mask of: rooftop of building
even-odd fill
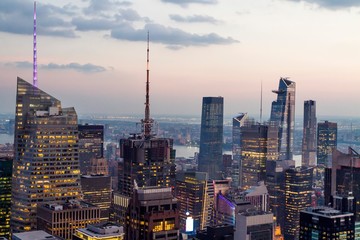
[[[89,224],[87,227],[87,228],[78,229],[78,231],[89,236],[96,237],[107,237],[123,235],[124,233],[124,231],[123,226],[118,225],[110,222],[102,222],[104,223],[93,224]]]
[[[13,235],[13,239],[18,240],[60,240],[60,238],[58,238],[45,232],[45,231],[40,230],[38,231],[31,231],[19,233],[14,233]]]
[[[75,199],[60,203],[55,202],[51,203],[47,203],[41,206],[40,207],[49,209],[53,211],[59,211],[73,209],[81,209],[97,207],[94,205],[83,201],[75,200],[73,200]]]
[[[339,210],[334,209],[334,208],[322,206],[317,206],[319,207],[310,207],[303,210],[301,212],[307,213],[311,213],[313,215],[325,217],[332,218],[344,217],[348,216],[352,216],[355,214],[347,212],[343,212]]]

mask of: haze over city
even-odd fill
[[[151,106],[152,114],[190,114],[199,115],[201,110],[201,100],[203,96],[224,96],[225,114],[234,115],[239,112],[258,114],[260,102],[260,88],[262,80],[264,120],[269,117],[271,103],[277,96],[270,91],[276,89],[280,77],[287,77],[296,82],[296,115],[301,117],[303,100],[316,99],[318,115],[345,116],[360,116],[360,109],[353,107],[360,104],[357,91],[359,87],[358,78],[360,71],[358,57],[360,53],[360,36],[357,32],[360,15],[360,1],[340,1],[308,0],[304,1],[282,0],[221,0],[158,0],[110,1],[83,0],[58,2],[44,0],[37,3],[39,87],[61,99],[64,106],[74,106],[79,114],[97,113],[102,114],[143,114],[146,53],[146,32],[150,30],[150,56]],[[32,48],[33,2],[20,0],[1,0],[0,5],[0,42],[2,47],[0,58],[0,112],[13,113],[15,109],[16,75],[32,82]]]

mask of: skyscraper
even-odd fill
[[[279,142],[278,146],[279,156],[279,160],[292,160],[293,156],[294,127],[295,125],[295,82],[291,81],[286,78],[280,78],[278,90],[272,91],[277,94],[277,100],[272,102],[271,114],[270,121],[275,123],[279,128],[278,134]]]
[[[11,189],[12,169],[13,159],[9,157],[0,157],[0,240],[2,236],[3,237],[8,238],[10,234],[10,218],[11,198]]]
[[[323,207],[307,208],[301,211],[300,216],[300,230],[299,239],[310,240],[320,240],[325,239],[329,240],[348,239],[354,239],[355,234],[354,227],[354,214],[349,212],[344,212],[327,207],[321,206]]]
[[[325,176],[325,204],[329,204],[331,201],[330,195],[336,196],[333,195],[342,196],[351,195],[355,198],[356,204],[355,209],[355,215],[356,221],[360,221],[360,203],[358,199],[360,199],[360,154],[353,149],[349,147],[348,153],[344,153],[338,150],[334,149],[332,156],[332,167],[326,169],[327,173]]]
[[[81,174],[90,174],[91,160],[93,159],[102,158],[103,156],[104,129],[104,125],[90,125],[87,124],[78,126],[79,136],[79,156],[80,168]]]
[[[337,145],[337,123],[329,122],[330,121],[326,121],[323,123],[318,123],[317,138],[317,164],[320,165],[325,166],[329,164],[328,160],[331,155],[333,150],[336,149]]]
[[[316,102],[312,100],[309,100],[304,102],[304,113],[303,128],[302,151],[302,165],[305,166],[316,166],[316,127],[317,123],[316,114]]]
[[[180,221],[180,231],[184,233],[187,229],[186,228],[186,221],[189,216],[193,219],[192,231],[193,233],[198,230],[204,230],[206,227],[209,219],[211,215],[211,209],[209,212],[208,203],[209,197],[207,194],[208,182],[207,173],[199,172],[183,172],[177,174],[176,179],[176,193],[175,195],[178,200],[179,213]]]
[[[241,130],[242,131],[241,138],[241,169],[242,183],[241,187],[244,189],[248,189],[252,186],[256,186],[260,181],[265,181],[266,177],[266,161],[276,161],[278,157],[278,127],[270,125],[269,126],[260,124],[253,124],[251,125],[242,127]]]
[[[298,239],[299,233],[300,211],[306,208],[311,206],[311,201],[313,173],[313,168],[302,167],[288,168],[285,173],[285,213],[286,219],[284,227],[284,233],[285,239],[289,240]]]
[[[221,174],[222,155],[223,135],[223,97],[204,97],[202,104],[201,129],[200,138],[200,145],[198,161],[198,167],[199,171],[208,173],[210,179],[217,179]]]
[[[64,200],[75,199],[80,197],[80,175],[78,155],[78,134],[77,115],[74,108],[62,108],[60,101],[18,77],[17,84],[15,127],[14,155],[12,187],[12,193],[11,226],[13,232],[27,231],[36,229],[36,207],[39,202],[43,203]]]
[[[134,187],[134,180],[136,180],[138,187],[152,186],[165,187],[175,187],[175,151],[173,148],[173,140],[168,138],[158,138],[153,134],[152,129],[154,120],[150,116],[149,85],[149,40],[148,38],[147,53],[147,71],[146,92],[145,113],[145,117],[141,120],[142,132],[141,134],[134,134],[130,138],[120,140],[120,155],[123,161],[119,163],[119,180],[118,188],[121,194],[131,197]]]
[[[233,118],[232,124],[233,122],[232,129],[232,142],[233,140],[232,147],[233,162],[232,167],[232,186],[237,188],[237,187],[241,186],[242,182],[241,169],[241,128],[248,120],[248,115],[247,113],[243,113]]]

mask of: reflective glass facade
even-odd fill
[[[60,101],[18,77],[17,86],[15,128],[15,149],[13,166],[11,224],[12,231],[17,232],[27,231],[36,229],[36,208],[38,203],[43,203],[64,200],[75,199],[80,197],[80,175],[78,155],[78,134],[77,115],[74,108],[61,108]]]
[[[202,104],[201,126],[200,141],[200,147],[198,159],[198,167],[199,171],[203,172],[207,172],[209,175],[209,179],[218,179],[221,174],[222,164],[222,156],[223,134],[223,97],[204,97]]]
[[[270,121],[274,123],[279,127],[278,137],[279,145],[278,143],[279,155],[279,160],[292,160],[293,156],[294,129],[295,123],[295,82],[289,80],[285,78],[281,78],[279,82],[279,86],[278,90],[272,91],[277,94],[277,100],[272,102],[271,114]]]
[[[330,121],[326,121],[323,123],[318,123],[317,136],[317,164],[320,165],[326,166],[330,163],[328,163],[329,155],[331,155],[333,150],[336,149],[337,145],[337,123],[329,122]]]
[[[302,165],[305,166],[316,166],[316,128],[317,124],[316,113],[316,102],[311,100],[309,100],[304,102],[304,113],[303,128],[302,151]]]

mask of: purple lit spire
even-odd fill
[[[36,0],[34,3],[34,21],[33,38],[33,86],[38,87],[37,74],[37,53],[36,36]]]

